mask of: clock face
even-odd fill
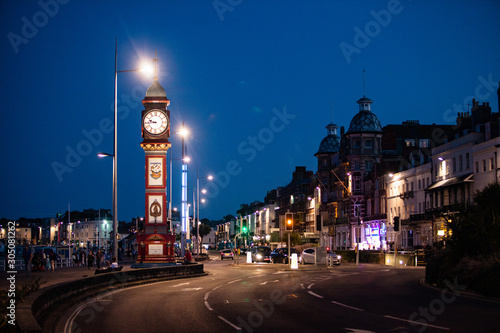
[[[144,129],[149,133],[154,135],[158,135],[163,133],[167,129],[168,125],[168,118],[165,113],[158,109],[154,109],[147,112],[144,117],[143,122]]]

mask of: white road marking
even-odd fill
[[[173,288],[178,287],[183,285],[187,285],[191,283],[187,282],[185,283],[183,283],[172,286]]]
[[[443,327],[429,324],[423,324],[420,322],[400,318],[387,315],[384,315],[384,317],[396,320],[407,322],[413,324],[422,325],[439,329],[444,330],[449,330],[450,328]]]
[[[182,291],[195,291],[203,289],[200,287],[196,287],[198,288],[184,288],[180,290]]]
[[[311,291],[308,291],[308,293],[314,296],[319,298],[323,298],[323,296],[317,294]]]
[[[232,327],[238,331],[236,332],[241,332],[242,330],[241,328],[235,325],[227,320],[221,316],[218,316],[218,318],[225,322]]]
[[[234,280],[227,283],[227,284],[231,284],[242,280],[243,279],[236,279],[238,280]]]
[[[307,289],[311,289],[311,287],[315,284],[314,283],[310,284],[307,288]]]
[[[205,305],[206,306],[208,310],[213,311],[213,308],[211,308],[208,302],[208,297],[210,293],[211,292],[207,292],[204,297],[204,301]]]
[[[216,290],[222,286],[223,285],[220,285],[216,287],[211,290]]]
[[[347,308],[353,309],[359,311],[364,311],[363,309],[347,305],[339,302],[334,301],[330,301],[333,303]]]
[[[278,280],[274,280],[272,281],[266,281],[259,284],[262,285],[266,285],[268,283],[275,283],[280,281]]]

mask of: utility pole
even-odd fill
[[[356,265],[359,265],[359,234],[358,236],[360,225],[360,211],[359,207],[356,207],[357,213],[357,219],[356,236]]]

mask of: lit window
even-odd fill
[[[405,143],[407,147],[415,146],[415,140],[413,139],[405,139]]]
[[[421,148],[427,148],[429,146],[428,143],[428,139],[421,139],[419,143],[421,144],[419,144]]]

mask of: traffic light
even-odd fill
[[[285,213],[285,230],[288,231],[293,231],[293,214],[291,213]]]
[[[242,232],[245,233],[247,232],[247,227],[245,226],[242,227]]]
[[[400,223],[400,218],[398,217],[394,217],[394,231],[397,232],[399,231]]]
[[[247,223],[246,225],[247,220],[245,219],[243,220],[242,221],[242,225],[241,229],[242,233],[245,233],[243,234],[247,233],[248,228],[247,227]]]

